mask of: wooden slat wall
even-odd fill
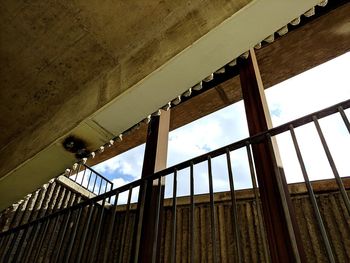
[[[130,262],[131,246],[135,221],[135,211],[133,206],[129,214],[128,226],[126,226],[126,214],[123,207],[119,206],[113,224],[112,209],[106,207],[102,223],[102,229],[97,244],[98,252],[95,256],[96,262]],[[350,217],[338,191],[332,191],[328,192],[323,190],[317,194],[317,199],[327,232],[329,236],[335,256],[337,262],[350,262]],[[263,239],[260,233],[256,205],[251,195],[246,192],[238,195],[238,203],[239,236],[241,247],[242,262],[265,262],[263,251]],[[304,192],[293,194],[292,198],[301,232],[306,253],[309,262],[327,262],[325,251],[308,196]],[[217,262],[234,262],[235,244],[232,225],[231,202],[224,198],[227,194],[220,193],[216,195],[215,212],[216,218]],[[210,206],[205,200],[206,196],[200,198],[196,198],[195,213],[195,226],[194,231],[195,239],[194,254],[195,262],[212,262],[212,245],[210,233]],[[176,262],[188,262],[190,258],[190,240],[191,234],[189,221],[190,213],[189,204],[180,198],[177,213]],[[171,207],[167,199],[163,211],[164,219],[161,227],[163,231],[160,256],[160,262],[169,262],[171,241]],[[98,216],[101,210],[101,206],[95,206],[92,219],[84,247],[82,263],[91,257],[92,241],[96,234]],[[57,228],[54,233],[51,225],[44,240],[44,245],[40,253],[39,262],[50,262],[50,258],[55,251],[54,242],[48,243],[49,237],[53,236],[52,241],[56,240],[60,234]],[[72,255],[72,263],[76,258],[79,247],[82,246],[81,239],[87,216],[87,207],[83,211],[77,234],[77,240],[74,244]],[[51,196],[56,196],[62,200],[62,207],[76,202],[71,193],[66,193],[57,187],[56,191],[52,190]],[[15,217],[21,217],[20,212],[14,217],[14,213],[9,213],[7,224],[18,221]],[[23,203],[19,207],[32,207],[34,195]],[[60,258],[64,257],[64,251],[69,241],[69,234],[65,237],[63,249]],[[69,232],[75,225],[74,216],[69,222]],[[122,233],[126,233],[123,241]],[[52,202],[50,210],[54,206]],[[2,249],[5,244],[1,243]]]
[[[0,215],[0,232],[2,232],[20,225],[27,223],[30,218],[33,220],[49,214],[70,205],[67,203],[71,195],[82,198],[80,194],[73,191],[68,187],[54,180],[46,184],[42,187],[33,193],[28,195],[22,200],[18,203],[11,206],[3,211]]]
[[[337,262],[350,262],[350,252],[348,248],[350,247],[350,217],[346,209],[339,192],[319,193],[317,199],[327,232],[331,242],[335,257]],[[240,238],[242,262],[265,262],[263,247],[263,239],[260,233],[259,227],[261,227],[259,223],[255,201],[251,199],[243,199],[238,201],[239,238]],[[309,198],[305,193],[301,194],[293,195],[292,199],[296,212],[298,221],[302,234],[303,243],[306,250],[307,256],[309,262],[328,262],[326,256],[324,247],[311,205]],[[217,222],[216,226],[218,257],[218,262],[234,262],[235,244],[233,233],[232,224],[231,202],[227,201],[215,203],[215,210]],[[212,262],[212,249],[210,221],[210,208],[208,203],[200,203],[195,206],[195,227],[194,231],[195,239],[194,254],[195,262]],[[189,221],[190,213],[190,209],[188,205],[180,205],[177,209],[177,219],[176,258],[177,262],[189,262],[190,258],[190,225]],[[171,210],[171,206],[165,206],[164,211],[164,220],[161,226],[163,233],[161,245],[160,262],[170,262],[171,233],[172,229],[171,222],[172,215]],[[115,248],[110,256],[119,258],[119,253],[121,249],[120,237],[124,226],[124,215],[121,211],[116,220],[116,228],[113,233],[114,238],[113,242]],[[131,219],[127,228],[129,235],[125,244],[125,248],[129,250],[131,243],[130,237],[133,232],[134,221],[134,216],[131,212]],[[122,262],[128,262],[128,256]]]

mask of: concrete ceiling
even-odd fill
[[[264,87],[268,88],[327,61],[350,51],[350,6],[350,2],[332,11],[319,9],[326,12],[316,18],[312,17],[307,21],[303,19],[304,24],[297,27],[289,27],[290,32],[284,36],[277,39],[274,43],[265,45],[260,49],[255,50],[259,65]],[[239,75],[207,91],[206,91],[195,97],[172,108],[171,114],[170,131],[209,114],[231,104],[240,100],[242,95],[240,86]],[[110,147],[106,148],[104,152],[99,154],[93,159],[89,159],[88,165],[93,165],[122,153],[145,142],[146,136],[147,125],[144,124],[123,139],[122,143],[117,143]],[[301,41],[300,36],[301,36],[308,41]],[[314,52],[305,52],[305,50],[311,50]],[[316,16],[319,15],[316,11]]]
[[[13,1],[3,1],[0,11],[0,78],[2,85],[0,92],[1,129],[0,138],[0,210],[56,175],[74,162],[74,156],[64,151],[61,145],[62,138],[72,133],[86,140],[90,148],[94,149],[130,127],[217,69],[224,65],[316,4],[317,0],[297,1],[257,0],[252,2],[248,0],[232,1],[217,0],[213,1],[146,1],[136,4],[120,1]]]

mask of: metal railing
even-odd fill
[[[109,180],[105,177],[90,167],[84,164],[80,163],[77,168],[76,170],[72,170],[67,174],[65,174],[65,176],[85,189],[97,195],[99,195],[103,193],[105,193],[113,189],[113,182]]]
[[[239,233],[242,223],[239,219],[231,158],[231,152],[240,149],[245,149],[247,156],[253,188],[261,245],[258,249],[262,250],[260,262],[269,262],[269,253],[264,226],[263,217],[260,207],[259,192],[257,184],[251,146],[257,143],[264,142],[272,143],[271,138],[281,133],[289,133],[292,139],[306,185],[308,193],[327,254],[328,261],[335,262],[334,249],[329,238],[329,234],[325,228],[316,197],[313,191],[299,146],[297,137],[294,131],[297,127],[310,123],[314,124],[332,170],[348,215],[350,216],[350,205],[347,193],[329,149],[318,120],[333,114],[340,114],[344,124],[350,134],[350,124],[344,110],[350,107],[350,99],[328,108],[308,115],[251,137],[239,141],[168,168],[110,191],[88,200],[0,234],[0,252],[1,262],[36,262],[40,259],[52,262],[66,262],[70,261],[79,262],[107,262],[111,261],[124,262],[137,261],[137,255],[142,246],[140,242],[140,224],[144,211],[145,190],[140,192],[138,209],[139,221],[135,222],[135,212],[132,208],[131,199],[133,193],[137,193],[138,189],[145,188],[151,182],[160,188],[162,184],[162,178],[169,176],[173,178],[173,187],[171,211],[171,220],[166,223],[170,225],[171,235],[160,240],[167,243],[168,261],[173,262],[177,261],[176,255],[179,248],[177,225],[178,225],[177,182],[180,169],[189,169],[190,198],[188,222],[188,257],[191,262],[198,260],[198,247],[195,239],[196,231],[195,209],[198,205],[195,201],[194,187],[199,183],[195,181],[195,164],[206,163],[209,186],[208,219],[210,223],[206,228],[209,251],[211,261],[220,262],[220,245],[219,241],[217,204],[214,197],[213,182],[212,159],[219,156],[225,156],[229,180],[231,214],[232,222],[227,222],[232,228],[235,262],[242,262],[243,254],[242,237]],[[128,195],[124,212],[120,213],[120,197],[123,193]],[[55,237],[51,240],[53,249],[48,246],[44,247],[46,237],[49,233]],[[19,236],[26,240],[20,248],[17,244]],[[154,233],[158,233],[161,224],[155,224]],[[153,249],[158,249],[158,242],[154,242]],[[112,205],[106,206],[107,199],[112,201]],[[26,251],[22,255],[18,253],[20,249]],[[161,202],[158,202],[158,209],[162,209]],[[161,201],[162,197],[160,193],[157,199]]]

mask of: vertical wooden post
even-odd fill
[[[156,262],[159,257],[160,240],[161,236],[162,214],[163,201],[164,197],[165,180],[163,179],[160,186],[157,180],[149,181],[145,187],[140,186],[138,209],[138,213],[136,223],[140,223],[140,231],[134,235],[134,241],[139,242],[140,245],[133,248],[134,258],[133,262]],[[170,119],[170,110],[168,111],[161,110],[160,116],[155,116],[151,118],[148,129],[144,158],[142,173],[142,178],[146,177],[166,168],[167,157],[168,139]],[[143,206],[142,210],[143,212],[142,216],[139,215],[141,206]]]
[[[302,245],[299,231],[283,171],[282,165],[279,155],[277,146],[272,138],[267,138],[263,142],[252,145],[252,148],[256,170],[265,223],[270,254],[272,262],[306,262],[305,254]],[[238,59],[238,65],[240,73],[241,88],[245,106],[249,131],[251,136],[267,130],[272,126],[262,83],[254,50],[250,50],[248,59]]]

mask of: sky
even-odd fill
[[[267,89],[265,93],[274,127],[345,100],[350,99],[350,52],[345,54]],[[189,124],[172,131],[169,135],[168,156],[167,167],[195,157],[244,138],[249,137],[243,102],[240,101]],[[311,123],[295,130],[310,180],[316,180],[334,177],[325,155],[314,125]],[[145,145],[141,145],[95,166],[95,169],[113,182],[116,188],[139,178],[140,179]],[[350,166],[346,150],[350,148],[350,136],[339,114],[320,119],[320,123],[339,172],[340,176],[349,176]],[[300,168],[289,133],[285,133],[277,136],[277,141],[288,183],[301,182],[303,179]],[[231,153],[231,158],[235,189],[251,188],[251,184],[248,162],[245,149],[240,149]],[[213,181],[214,191],[228,191],[228,175],[225,155],[212,160]],[[206,162],[194,166],[195,194],[208,193],[208,175]],[[189,169],[178,171],[178,195],[189,195]],[[166,198],[172,196],[172,176],[167,176],[165,194]],[[125,202],[127,192],[119,198],[121,203]],[[137,189],[133,194],[132,200],[136,202],[137,194]],[[350,119],[350,111],[346,109],[346,114]]]

